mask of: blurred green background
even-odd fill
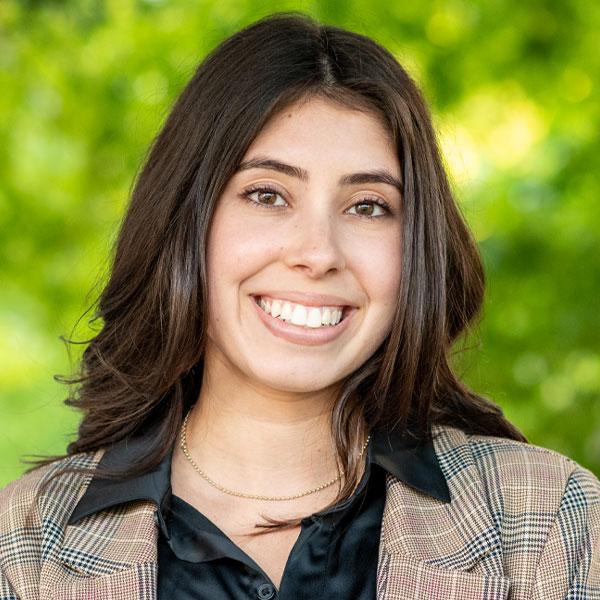
[[[459,369],[473,389],[495,400],[535,444],[556,449],[600,475],[600,293],[599,108],[598,96],[600,5],[587,0],[398,2],[371,1],[283,2],[129,0],[57,2],[1,0],[0,13],[0,237],[2,244],[0,310],[0,487],[20,475],[25,469],[20,456],[63,452],[74,436],[79,415],[61,405],[68,389],[52,379],[54,374],[69,374],[84,347],[72,348],[71,359],[59,335],[67,335],[100,289],[113,241],[135,176],[146,151],[173,102],[204,55],[227,36],[265,14],[280,10],[300,10],[321,20],[367,34],[391,50],[422,87],[429,102],[454,189],[466,217],[475,232],[486,263],[488,288],[482,324],[468,341],[469,350],[460,354]],[[89,337],[88,313],[73,333],[77,340]]]

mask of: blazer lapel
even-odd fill
[[[510,580],[503,575],[501,540],[490,512],[481,480],[468,447],[465,434],[457,428],[434,428],[434,444],[440,465],[449,485],[452,501],[445,503],[420,492],[388,474],[387,479],[387,493],[381,532],[377,578],[377,599],[382,600],[503,600],[508,597]]]
[[[64,536],[57,555],[58,561],[50,560],[44,561],[40,577],[40,597],[56,600],[86,600],[112,598],[123,600],[155,600],[157,577],[157,539],[158,531],[155,519],[156,506],[150,501],[142,500],[92,514],[71,525],[67,525],[62,532]],[[92,477],[86,477],[85,483],[81,487],[70,508],[70,514],[89,485]],[[58,536],[62,531],[50,531],[53,525],[47,522],[48,536]],[[97,464],[103,453],[102,449],[94,455],[93,464]]]
[[[146,599],[151,600],[156,598],[157,553],[157,529],[155,521],[155,505],[149,501],[141,501],[111,510],[103,511],[85,518],[73,525],[67,526],[64,541],[59,554],[60,567],[45,573],[41,580],[41,597],[51,597],[57,600],[83,600],[117,598],[121,600]]]

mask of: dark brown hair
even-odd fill
[[[403,175],[401,286],[392,330],[371,358],[345,380],[332,412],[331,427],[340,469],[348,475],[332,505],[350,496],[360,475],[359,447],[367,429],[380,426],[405,428],[421,439],[431,439],[431,425],[450,425],[470,432],[528,441],[504,416],[499,407],[465,387],[449,365],[451,347],[476,322],[484,297],[484,271],[478,249],[453,197],[441,159],[428,109],[417,86],[388,50],[363,35],[321,23],[296,11],[274,14],[255,22],[224,41],[207,56],[179,97],[150,150],[137,180],[118,236],[108,281],[94,305],[94,321],[101,320],[101,329],[87,344],[75,377],[55,379],[74,386],[64,403],[83,412],[77,439],[69,444],[66,454],[33,461],[37,468],[76,453],[96,451],[152,426],[158,429],[142,460],[126,472],[93,472],[106,478],[129,477],[153,469],[175,445],[185,413],[197,400],[201,384],[207,319],[206,240],[216,202],[251,143],[268,119],[291,103],[316,95],[353,109],[371,112],[382,120],[394,141]],[[301,518],[270,523],[298,524]]]

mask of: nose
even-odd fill
[[[339,241],[340,233],[337,229],[335,218],[321,204],[321,211],[311,210],[298,217],[293,226],[293,231],[287,244],[287,249],[285,253],[285,262],[292,269],[304,271],[306,275],[312,278],[320,278],[332,272],[338,272],[344,269],[346,265],[345,255]]]

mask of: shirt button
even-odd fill
[[[261,600],[271,600],[275,595],[275,589],[271,584],[265,583],[259,586],[257,590],[257,597]]]

